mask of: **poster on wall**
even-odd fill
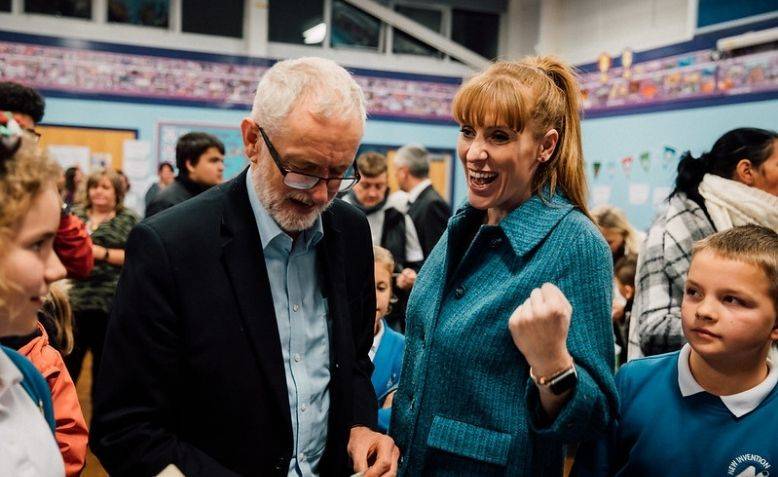
[[[157,134],[158,141],[157,150],[157,163],[168,162],[175,166],[175,149],[178,138],[187,133],[196,131],[208,133],[218,138],[225,145],[225,160],[224,181],[228,180],[238,175],[248,164],[244,151],[241,133],[239,127],[204,123],[170,122],[159,122]]]

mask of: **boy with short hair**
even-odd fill
[[[750,225],[715,234],[696,244],[686,283],[681,312],[684,334],[688,342],[680,351],[636,360],[622,367],[616,378],[620,399],[620,418],[602,439],[582,444],[577,453],[574,475],[661,476],[719,475],[756,477],[775,474],[778,463],[778,393],[778,364],[768,359],[778,335],[778,233],[766,228]]]

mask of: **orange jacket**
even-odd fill
[[[55,421],[55,437],[63,457],[67,477],[78,477],[85,463],[88,439],[88,430],[79,403],[74,383],[66,368],[60,353],[49,344],[48,335],[39,321],[38,327],[42,334],[20,348],[18,352],[28,358],[41,373],[46,380],[51,390]]]

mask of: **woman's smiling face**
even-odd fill
[[[532,179],[538,165],[547,160],[554,149],[558,135],[553,129],[540,138],[527,126],[520,133],[507,126],[493,125],[485,127],[463,124],[457,143],[458,154],[463,165],[468,186],[468,196],[470,204],[477,209],[490,210],[504,216],[530,197],[532,193]]]

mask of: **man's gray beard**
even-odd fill
[[[300,216],[292,210],[284,210],[282,205],[286,197],[283,193],[273,188],[270,184],[271,179],[267,175],[268,170],[262,170],[264,166],[258,165],[250,171],[253,175],[255,192],[262,204],[271,216],[284,231],[291,232],[299,232],[307,229],[314,225],[316,219],[333,203],[330,201],[324,205],[320,206],[312,212],[304,216]],[[304,193],[300,192],[300,197],[304,197]],[[294,197],[294,192],[289,197]]]

